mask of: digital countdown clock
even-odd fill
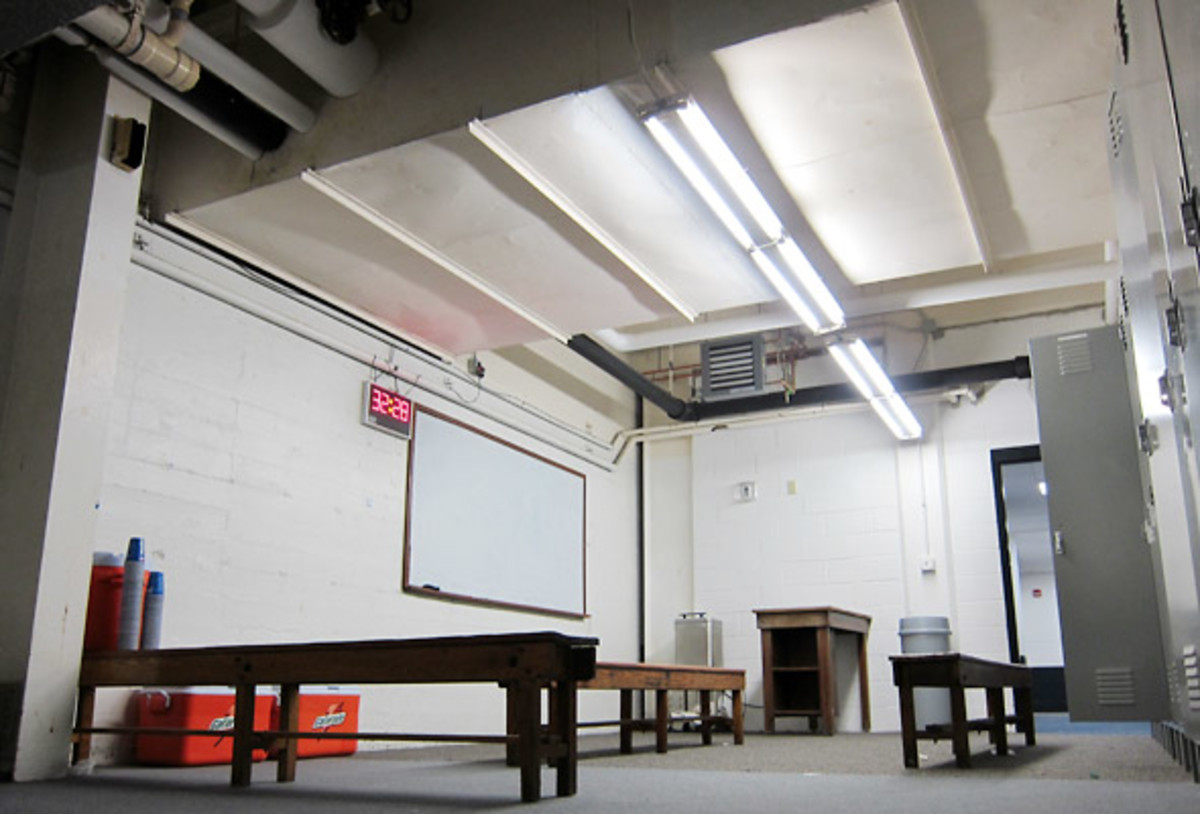
[[[413,405],[410,400],[396,393],[386,389],[372,382],[365,382],[364,390],[363,424],[408,439],[411,434]]]

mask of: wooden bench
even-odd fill
[[[574,795],[577,783],[576,688],[579,681],[594,677],[596,639],[545,632],[539,633],[305,644],[257,645],[85,654],[82,661],[74,759],[88,758],[91,735],[102,733],[192,735],[211,733],[195,730],[149,730],[132,727],[93,727],[95,692],[99,687],[214,685],[235,687],[235,702],[231,785],[249,786],[254,747],[278,747],[277,781],[287,782],[295,779],[298,738],[310,737],[332,738],[332,733],[302,733],[298,727],[299,687],[308,684],[414,684],[495,682],[507,690],[509,722],[506,735],[411,734],[364,732],[343,734],[357,740],[494,742],[507,745],[520,768],[521,799],[527,803],[541,797],[540,766],[544,761],[556,768],[557,796]],[[280,685],[280,730],[254,731],[254,696],[258,685]],[[555,686],[550,703],[550,724],[542,725],[542,689]]]
[[[618,720],[580,723],[579,727],[620,726],[620,753],[632,753],[632,733],[635,728],[648,728],[652,724],[656,735],[656,752],[666,753],[669,724],[671,720],[667,692],[671,690],[698,691],[700,696],[700,717],[688,716],[687,720],[699,720],[703,744],[712,744],[712,726],[715,721],[722,721],[730,725],[736,745],[744,743],[743,710],[743,694],[745,686],[744,670],[678,665],[600,662],[596,666],[596,677],[579,683],[579,690],[620,690],[620,716]],[[655,695],[655,718],[633,718],[633,695],[634,691],[653,691]],[[712,715],[712,691],[731,693],[731,714],[727,716]]]
[[[957,767],[970,768],[969,732],[986,731],[998,755],[1007,754],[1007,725],[1013,722],[1024,735],[1027,746],[1036,744],[1032,700],[1032,671],[1028,666],[986,660],[951,652],[947,653],[900,655],[891,656],[895,684],[899,691],[904,761],[906,768],[919,768],[917,740],[951,737]],[[949,689],[951,705],[951,722],[918,730],[916,726],[914,691],[915,687],[943,687]],[[968,720],[966,715],[965,692],[966,688],[983,688],[987,695],[987,718]],[[1013,688],[1016,714],[1010,716],[1005,713],[1004,688]]]

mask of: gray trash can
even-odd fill
[[[938,616],[915,616],[902,618],[899,624],[899,634],[901,641],[901,653],[906,654],[921,654],[950,652],[950,630],[948,617]],[[950,690],[938,688],[914,688],[914,695],[916,728],[921,730],[932,724],[949,724],[951,720]]]

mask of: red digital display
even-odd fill
[[[406,438],[411,434],[412,402],[407,398],[372,383],[368,382],[366,386],[365,397],[364,422],[368,424]]]

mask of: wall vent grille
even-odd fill
[[[702,395],[707,400],[725,398],[761,392],[764,386],[764,365],[762,336],[752,336],[704,343],[701,348],[702,360]]]
[[[1057,343],[1057,355],[1060,375],[1065,376],[1091,372],[1093,368],[1092,354],[1089,339],[1087,333],[1080,333],[1059,337]]]
[[[1097,668],[1094,674],[1097,702],[1101,706],[1132,706],[1136,704],[1137,697],[1135,676],[1133,670],[1127,667]]]
[[[1200,710],[1200,658],[1197,653],[1197,646],[1189,645],[1183,649],[1182,662],[1187,701],[1190,710]]]

